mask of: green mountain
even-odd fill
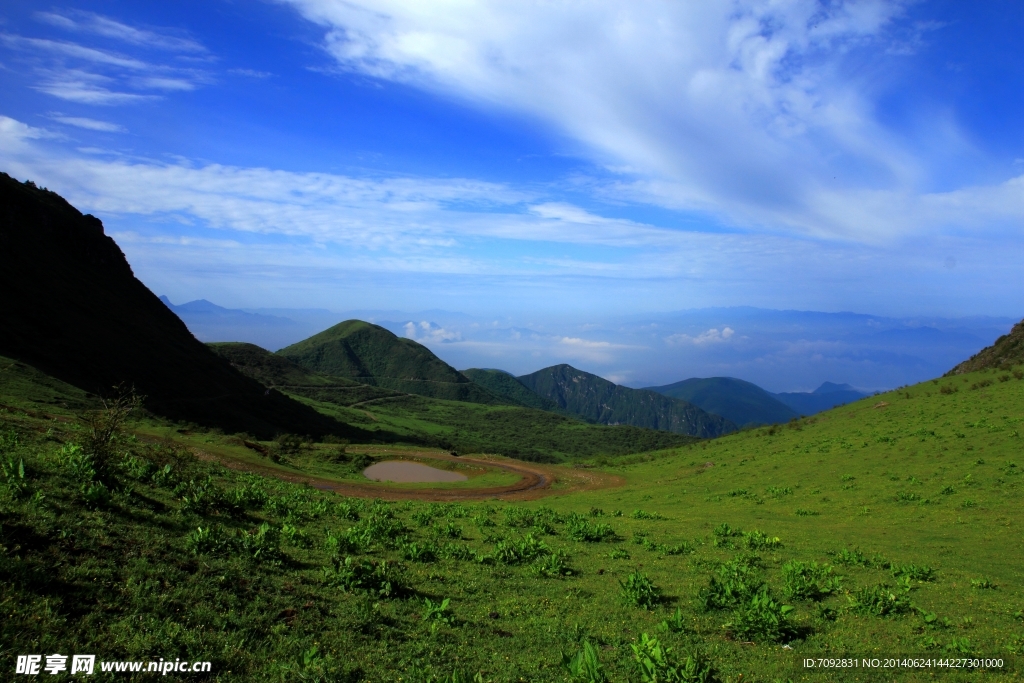
[[[404,395],[396,391],[360,383],[351,379],[326,375],[308,370],[288,359],[253,344],[237,342],[209,343],[211,349],[237,369],[268,387],[318,400],[346,406],[374,399]]]
[[[485,404],[446,400],[398,392],[308,370],[287,359],[251,344],[237,343],[219,343],[209,345],[244,373],[297,399],[342,422],[358,426],[364,433],[364,441],[428,444],[463,453],[496,453],[524,460],[550,462],[596,457],[612,457],[688,444],[694,441],[694,437],[634,427],[594,425],[565,415],[556,406],[554,411],[539,410],[516,404]],[[537,403],[544,400],[522,387]]]
[[[194,338],[180,319],[135,277],[125,257],[95,216],[83,215],[57,194],[0,173],[0,316],[0,355],[19,361],[81,389],[98,394],[108,394],[116,384],[132,385],[146,398],[145,405],[151,411],[175,419],[237,431],[271,435],[280,432],[307,434],[350,433],[350,429],[244,376]]]
[[[1009,333],[998,338],[992,346],[987,347],[967,360],[961,363],[948,372],[947,376],[987,369],[1005,370],[1017,365],[1024,365],[1024,320],[1013,326]]]
[[[648,390],[623,387],[595,375],[578,370],[566,364],[561,364],[519,377],[521,383],[539,395],[554,402],[562,409],[578,415],[591,422],[610,425],[629,425],[703,437],[714,437],[736,430],[736,425],[723,417],[709,414],[695,405]]]
[[[503,401],[469,379],[440,359],[424,346],[412,340],[399,337],[382,327],[358,320],[345,321],[307,339],[280,350],[276,353],[303,367],[323,374],[351,379],[361,383],[412,394],[444,399],[489,404],[502,403]]]
[[[724,377],[692,378],[664,386],[648,387],[649,390],[689,402],[712,414],[721,416],[740,426],[747,426],[785,422],[800,414],[757,385],[739,379]]]
[[[551,412],[562,412],[557,403],[539,395],[527,387],[514,376],[502,370],[473,368],[461,372],[474,382],[482,386],[495,395],[506,399],[517,404]]]

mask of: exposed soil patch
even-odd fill
[[[284,472],[277,468],[238,461],[215,455],[194,447],[193,451],[200,459],[217,461],[229,469],[252,472],[296,483],[304,483],[321,490],[330,491],[346,496],[399,500],[404,499],[438,501],[478,500],[496,498],[507,500],[527,500],[577,491],[617,487],[626,483],[622,477],[592,470],[581,470],[563,466],[540,465],[487,455],[469,457],[390,448],[373,449],[380,455],[401,456],[478,465],[503,470],[521,476],[514,484],[496,487],[448,489],[409,489],[382,483],[342,482]],[[551,489],[556,482],[559,487]]]

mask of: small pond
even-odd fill
[[[452,482],[468,480],[465,475],[454,472],[439,469],[413,462],[396,460],[377,463],[366,468],[363,473],[367,478],[379,481],[387,481],[399,483],[426,482]]]

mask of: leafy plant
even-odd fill
[[[795,608],[791,606],[778,603],[772,596],[767,587],[763,586],[758,592],[742,603],[734,614],[732,623],[726,625],[736,636],[745,640],[776,642],[780,641],[791,635],[791,628],[788,622],[788,614]]]
[[[704,611],[709,611],[734,607],[752,598],[764,585],[764,581],[761,577],[755,565],[746,558],[741,557],[725,563],[718,568],[717,575],[710,577],[708,586],[700,590],[697,597],[698,603]]]
[[[406,560],[423,563],[436,561],[439,549],[434,544],[427,542],[423,543],[411,542],[402,545],[401,550],[403,555]]]
[[[920,566],[912,564],[906,565],[892,565],[890,569],[892,576],[897,579],[904,578],[904,577],[921,582],[928,582],[935,581],[936,577],[936,573],[933,568],[924,565]]]
[[[341,561],[336,560],[333,567],[327,568],[324,573],[327,581],[344,589],[349,592],[362,592],[383,598],[396,597],[403,589],[400,568],[387,560],[374,561],[350,557],[346,557]]]
[[[839,591],[842,583],[842,577],[833,574],[833,567],[812,562],[807,563],[795,560],[791,560],[783,565],[782,569],[784,586],[783,591],[788,598],[807,600],[820,600]]]
[[[893,589],[886,584],[882,583],[871,587],[863,587],[852,594],[848,599],[850,610],[863,614],[872,615],[879,617],[888,617],[903,614],[911,610],[911,604],[905,592]]]
[[[971,579],[971,587],[976,589],[989,590],[994,590],[999,586],[987,578],[979,578],[977,579]]]
[[[239,538],[239,547],[250,557],[255,560],[275,562],[281,557],[279,545],[280,537],[279,531],[264,521],[258,528],[241,534]]]
[[[643,633],[639,642],[630,645],[641,680],[645,683],[711,683],[716,680],[714,669],[709,661],[697,653],[691,653],[679,664],[672,655],[672,649],[662,645],[658,639]]]
[[[631,606],[652,611],[661,600],[660,590],[647,575],[636,569],[627,576],[625,581],[619,581],[621,589],[620,593],[625,603]]]
[[[424,609],[422,616],[424,622],[431,623],[433,627],[440,623],[449,626],[455,626],[455,619],[450,609],[450,598],[444,598],[440,603],[436,603],[425,597],[424,602]]]
[[[636,509],[630,514],[630,518],[642,520],[660,520],[665,518],[661,514],[654,512],[648,512],[640,509]]]
[[[573,575],[573,571],[568,564],[568,557],[563,551],[559,550],[548,555],[537,558],[530,566],[531,571],[537,576],[549,578],[560,578]]]
[[[777,549],[782,547],[782,543],[780,537],[771,537],[758,530],[754,530],[743,534],[744,541],[747,547],[753,550],[768,549]]]
[[[562,667],[567,671],[574,681],[581,683],[608,683],[608,678],[599,660],[596,648],[587,640],[583,640],[581,649],[571,657],[562,652]]]
[[[223,528],[219,526],[205,527],[199,526],[188,534],[185,539],[185,544],[189,551],[196,555],[207,554],[213,554],[230,549],[232,545],[232,539],[225,534]]]
[[[677,607],[673,615],[672,615],[661,622],[658,627],[659,629],[673,633],[683,633],[686,629],[686,625],[684,621],[681,609]]]
[[[567,536],[573,540],[583,542],[600,542],[614,537],[615,533],[610,525],[602,523],[594,523],[581,515],[573,512],[567,519],[565,525],[565,531]]]

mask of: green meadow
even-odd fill
[[[266,454],[240,444],[242,437],[177,425],[121,411],[24,367],[6,366],[0,377],[0,642],[5,667],[20,653],[95,652],[104,658],[212,660],[211,681],[613,681],[1018,680],[1024,643],[1024,533],[1020,516],[1024,380],[1021,370],[975,372],[905,387],[805,419],[640,454],[570,456],[577,469],[623,477],[621,487],[552,494],[535,500],[445,503],[346,498],[280,479],[291,472],[349,480],[380,448],[294,439],[260,443]],[[797,664],[806,657],[881,657],[1001,657],[1003,673],[948,670],[807,672]],[[384,402],[366,410],[392,430],[415,419]],[[265,477],[197,458],[195,448],[259,466]]]

